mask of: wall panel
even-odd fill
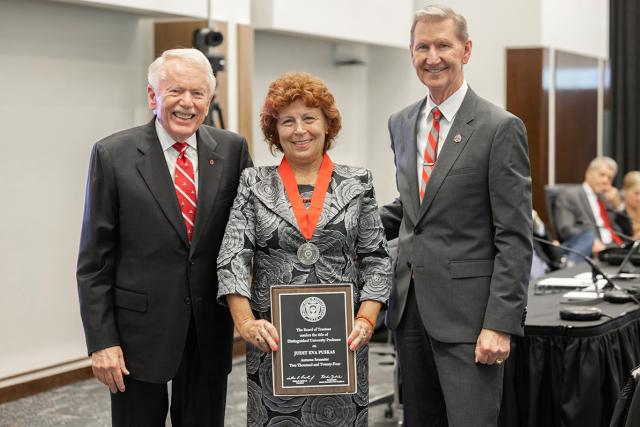
[[[555,84],[555,103],[556,119],[555,146],[556,154],[555,169],[556,183],[581,183],[584,179],[584,172],[588,164],[597,154],[598,129],[597,125],[599,72],[597,59],[571,53],[556,51]]]
[[[548,71],[548,50],[543,48],[532,48],[528,49],[507,49],[507,110],[519,117],[523,120],[527,129],[533,189],[533,205],[543,219],[546,219],[546,212],[544,200],[544,186],[548,181],[548,90],[543,83],[543,74]]]

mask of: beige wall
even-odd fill
[[[0,111],[2,126],[2,155],[0,159],[0,175],[5,183],[0,221],[0,271],[2,294],[0,301],[0,378],[69,361],[86,356],[77,300],[75,271],[90,146],[100,138],[148,119],[145,98],[145,69],[152,56],[151,26],[129,14],[50,2],[1,0],[0,7],[0,79],[3,83]]]

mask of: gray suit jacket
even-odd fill
[[[596,224],[596,220],[594,216],[585,191],[581,185],[577,185],[561,189],[557,196],[554,208],[554,216],[555,226],[561,241],[565,241],[578,234],[585,231],[593,231],[596,237],[601,238],[600,230]],[[616,222],[616,215],[610,211],[608,213],[610,223],[615,230],[619,231]]]
[[[387,325],[394,330],[401,321],[412,276],[414,280],[416,296],[424,326],[432,337],[443,342],[475,342],[481,329],[486,328],[522,335],[532,252],[531,184],[526,131],[521,120],[478,96],[469,88],[450,130],[428,184],[424,202],[420,204],[418,192],[416,133],[419,112],[426,98],[391,116],[389,128],[395,158],[397,187],[400,197],[380,210],[388,239],[399,237],[398,257],[395,264],[394,281],[387,316]]]

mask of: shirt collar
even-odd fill
[[[162,147],[163,152],[169,149],[177,142],[169,134],[156,117],[155,124],[156,131]],[[197,138],[195,133],[185,141],[189,146],[197,151]]]
[[[440,104],[437,106],[428,94],[427,99],[426,108],[427,116],[436,106],[438,108],[446,120],[451,123],[459,109],[463,101],[468,89],[468,85],[465,79],[460,88],[457,90]]]
[[[597,201],[597,195],[590,186],[590,185],[587,184],[587,182],[583,182],[583,188],[588,198],[592,200]]]

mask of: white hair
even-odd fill
[[[598,169],[602,167],[607,167],[613,171],[614,176],[617,174],[618,168],[617,162],[613,159],[609,157],[605,156],[598,156],[591,161],[588,166],[587,171],[594,169]]]
[[[201,68],[207,76],[207,80],[210,96],[214,95],[216,84],[216,80],[214,76],[210,62],[202,52],[196,49],[190,48],[182,48],[180,49],[171,49],[165,51],[149,65],[147,78],[154,91],[157,93],[160,81],[166,77],[165,65],[167,61],[174,58],[189,62]]]
[[[466,42],[469,38],[466,19],[461,14],[457,13],[449,7],[437,5],[429,5],[415,12],[410,35],[411,46],[413,46],[415,28],[418,22],[440,22],[450,18],[453,21],[456,28],[456,34],[460,41]]]

